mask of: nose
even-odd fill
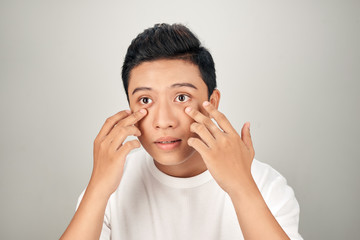
[[[159,129],[176,128],[177,126],[178,121],[176,115],[176,113],[174,107],[171,107],[170,104],[166,103],[161,103],[157,105],[153,111],[154,116],[154,120],[153,125],[154,123],[154,128]]]

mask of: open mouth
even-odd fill
[[[179,138],[178,140],[168,141],[159,141],[154,143],[167,144],[178,142],[181,141]]]

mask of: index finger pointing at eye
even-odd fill
[[[196,110],[194,110],[190,107],[187,107],[185,110],[186,113],[197,122],[202,123],[205,117],[203,114]]]
[[[204,108],[210,115],[210,116],[214,118],[217,123],[220,127],[222,129],[226,132],[228,133],[233,131],[237,132],[236,131],[231,124],[224,114],[217,110],[213,105],[206,101],[203,104]]]
[[[147,110],[145,109],[140,109],[139,111],[135,112],[123,120],[123,121],[122,125],[125,126],[133,125],[143,118],[147,113]]]

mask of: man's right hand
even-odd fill
[[[92,175],[88,186],[85,192],[81,202],[74,216],[69,225],[59,240],[76,239],[83,240],[99,239],[101,232],[104,219],[104,215],[109,196],[116,190],[120,182],[123,172],[125,160],[127,155],[132,149],[140,147],[140,143],[137,139],[124,143],[125,139],[130,135],[141,136],[141,131],[133,125],[146,116],[147,111],[144,109],[131,114],[131,111],[122,111],[107,119],[105,123],[94,141],[94,163]]]
[[[94,159],[93,170],[88,188],[90,187],[103,197],[109,197],[117,188],[120,183],[122,176],[126,157],[129,153],[132,150],[140,147],[140,142],[137,140],[132,140],[125,143],[124,142],[127,137],[132,135],[137,136],[141,135],[140,129],[133,125],[143,118],[147,113],[146,109],[142,109],[132,114],[129,110],[122,111],[108,118],[94,141]]]

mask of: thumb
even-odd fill
[[[250,131],[250,122],[246,122],[243,127],[241,133],[241,138],[246,146],[250,152],[252,159],[253,159],[255,155],[255,151],[254,150],[252,141]]]

